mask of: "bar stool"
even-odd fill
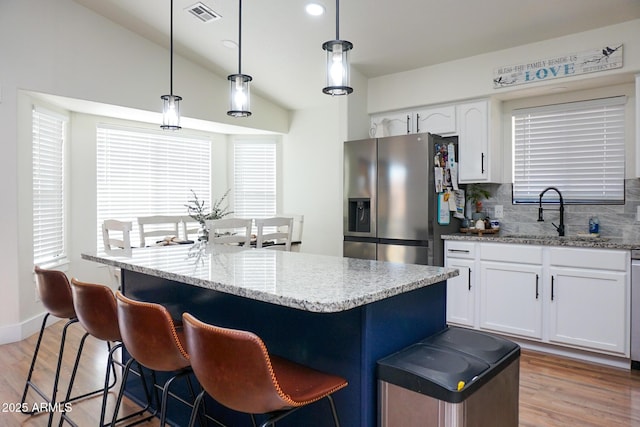
[[[73,299],[69,281],[65,273],[55,270],[43,269],[35,265],[34,270],[36,278],[36,284],[41,301],[47,312],[43,319],[21,400],[21,407],[29,407],[26,403],[27,394],[30,388],[36,392],[50,408],[55,407],[60,376],[67,331],[70,325],[78,322],[73,304]],[[35,384],[31,381],[47,321],[50,315],[67,320],[63,328],[61,336],[52,390],[50,397]],[[86,338],[89,333],[84,333],[77,350],[76,360],[72,370],[72,376],[75,376]],[[71,398],[67,397],[61,404],[71,402],[101,392],[102,388]],[[33,405],[31,410],[21,412],[30,415],[39,412]],[[48,426],[51,426],[54,412],[50,410]]]
[[[347,386],[347,381],[341,377],[321,372],[268,353],[266,346],[260,338],[251,332],[224,328],[204,323],[188,313],[183,313],[183,321],[187,346],[193,371],[204,390],[198,396],[194,405],[189,426],[193,427],[196,414],[205,392],[222,405],[234,410],[250,414],[255,427],[254,414],[267,414],[267,418],[260,427],[272,425],[299,408],[325,398],[329,401],[335,425],[339,427],[338,417],[331,394]]]
[[[169,395],[190,407],[194,405],[168,391],[175,378],[186,377],[188,388],[194,400],[195,396],[189,375],[192,372],[188,355],[183,345],[184,340],[183,333],[177,329],[167,309],[159,304],[136,301],[124,296],[119,290],[116,293],[118,322],[120,326],[120,333],[125,347],[132,357],[127,363],[123,374],[122,385],[114,412],[112,425],[115,425],[117,415],[121,402],[130,366],[133,360],[145,367],[154,371],[171,372],[175,373],[162,386],[162,400],[160,404],[160,426],[165,426],[167,401]]]
[[[92,337],[107,342],[109,349],[102,401],[100,420],[99,426],[103,426],[105,417],[108,394],[109,390],[115,385],[117,378],[114,364],[125,367],[124,363],[114,359],[115,352],[123,346],[118,323],[116,299],[111,289],[105,285],[82,282],[73,277],[71,284],[74,308],[79,322]],[[139,373],[147,398],[147,406],[141,410],[117,420],[117,423],[142,414],[149,409],[151,399],[148,393],[144,376],[139,365]],[[65,410],[61,415],[60,426],[66,421],[73,424]],[[70,396],[76,375],[72,375],[67,392],[66,399]],[[135,424],[148,420],[155,416],[155,411],[146,418],[136,421]],[[114,381],[109,384],[112,370]]]

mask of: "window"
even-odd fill
[[[276,139],[264,138],[266,139],[236,139],[233,144],[234,150],[234,205],[233,209],[235,216],[246,218],[267,217],[276,215],[277,205],[276,178],[277,173],[276,150]]]
[[[211,141],[207,139],[192,137],[174,133],[99,125],[97,131],[97,213],[98,247],[102,248],[101,224],[106,219],[130,220],[134,222],[131,240],[134,245],[139,241],[138,229],[135,225],[137,217],[153,215],[187,215],[185,206],[192,197],[191,190],[210,207],[211,199]]]
[[[625,150],[624,131],[625,97],[611,98],[562,104],[514,111],[512,116],[513,134],[513,203],[538,203],[540,191],[550,186],[556,186],[562,193],[565,204],[624,204]]]
[[[38,265],[61,263],[66,260],[65,220],[65,180],[64,153],[66,130],[68,118],[39,108],[34,107],[32,114],[33,212],[33,262]]]

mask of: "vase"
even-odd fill
[[[198,230],[198,234],[197,232],[198,237],[198,241],[208,241],[209,235],[209,230],[207,229],[205,224],[201,224],[200,228]]]

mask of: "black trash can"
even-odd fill
[[[468,329],[449,327],[439,333],[378,361],[377,366],[379,404],[378,413],[380,427],[426,427],[518,427],[519,368],[520,346],[503,338]]]

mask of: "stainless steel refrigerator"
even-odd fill
[[[457,137],[445,138],[430,134],[413,134],[407,135],[344,142],[344,205],[343,209],[344,257],[442,266],[444,262],[444,243],[439,236],[456,232],[459,228],[459,222],[451,215],[448,219],[439,208],[439,194],[436,190],[434,169],[440,161],[446,162],[457,158]],[[449,155],[438,152],[453,147],[455,151]]]

